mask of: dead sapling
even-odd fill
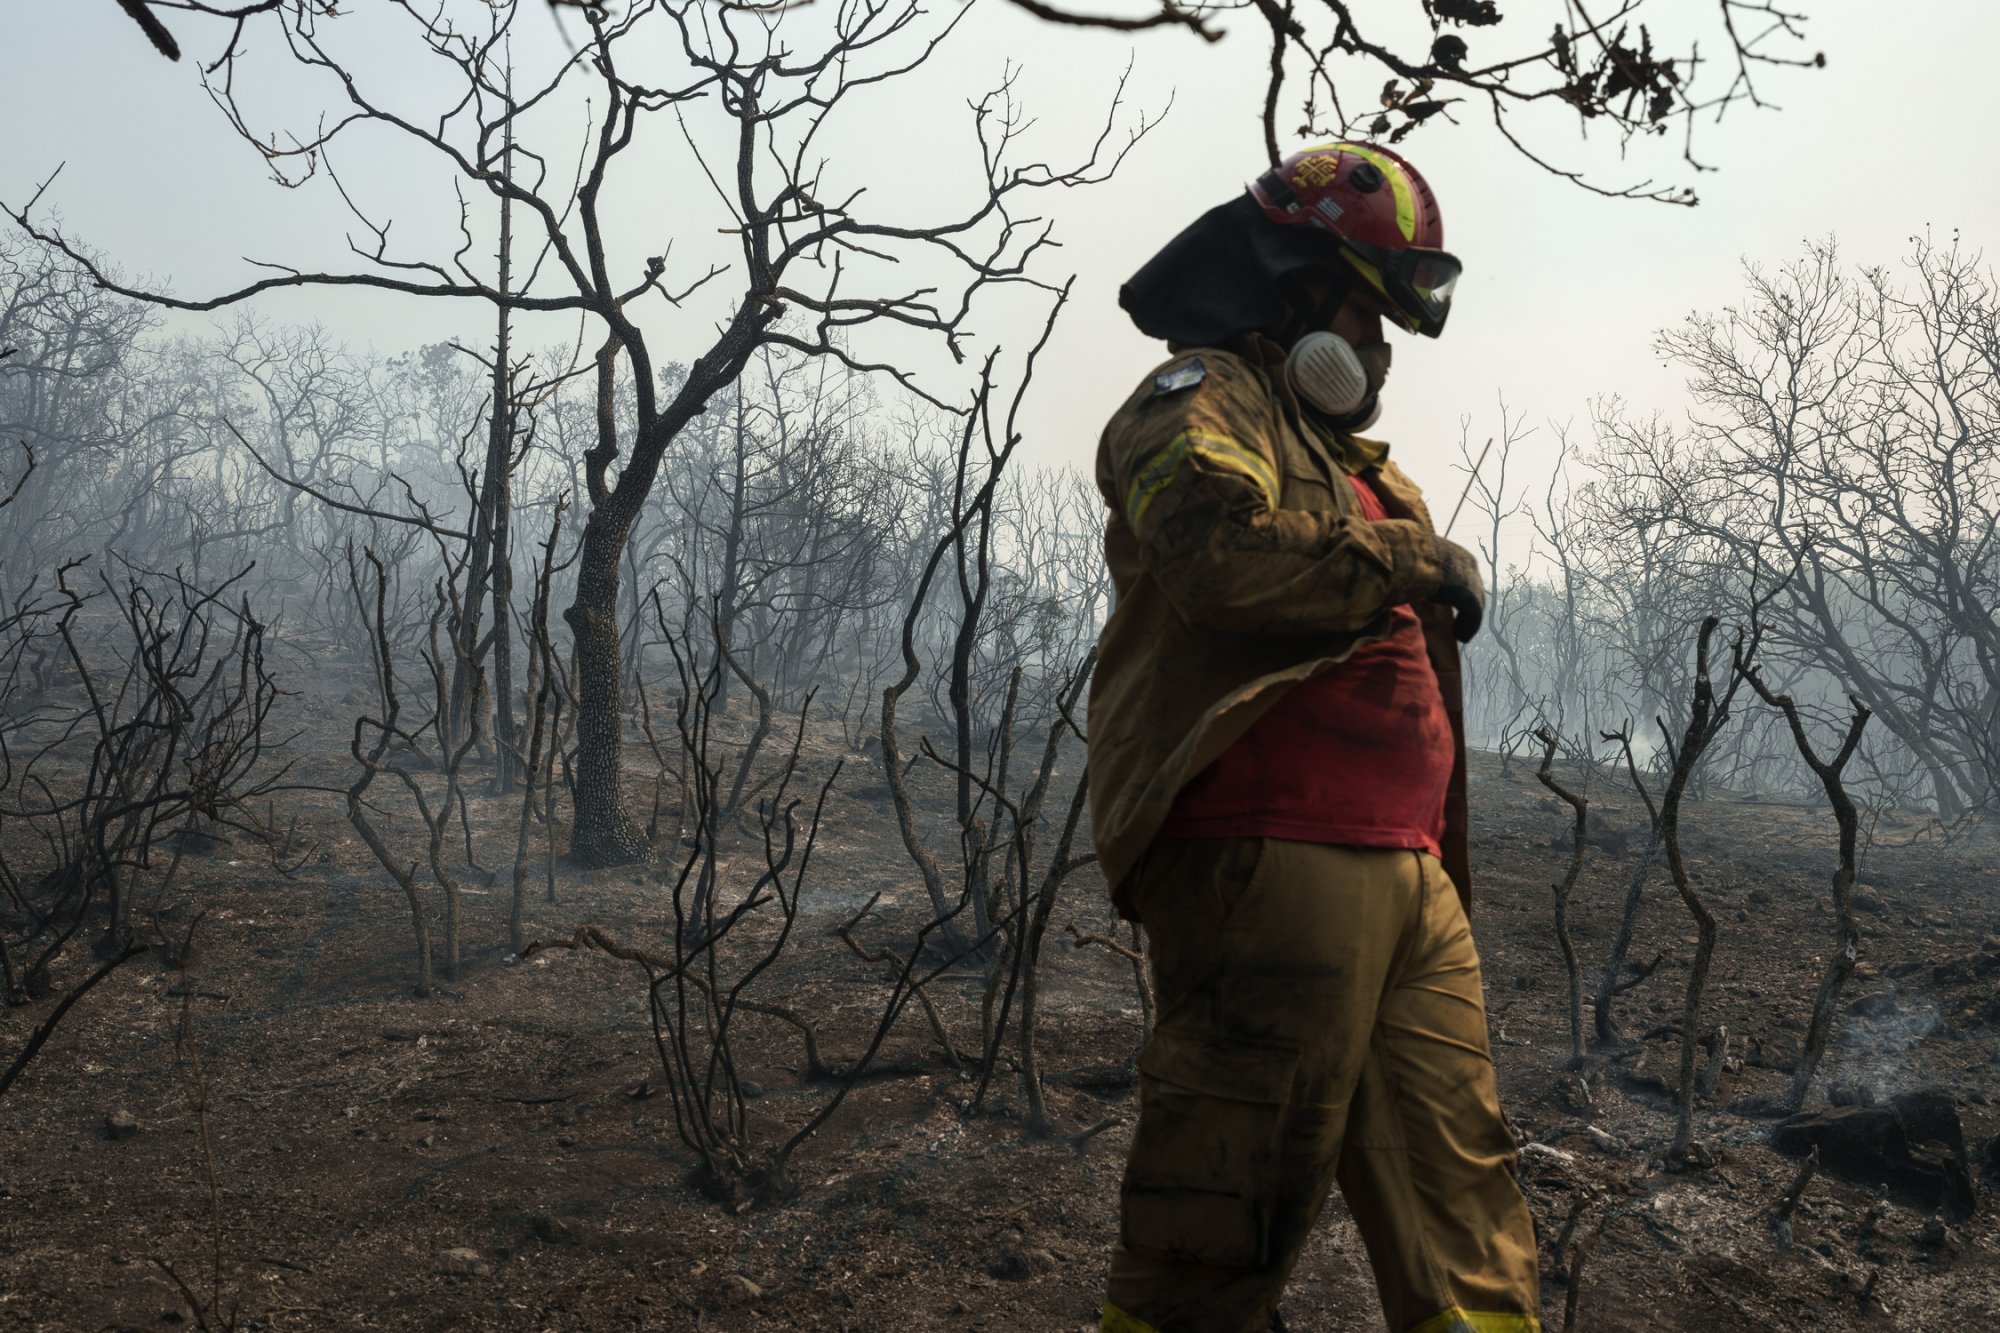
[[[1553,886],[1555,932],[1564,960],[1568,983],[1571,1050],[1569,1068],[1581,1068],[1586,1060],[1582,1018],[1581,971],[1568,923],[1569,898],[1583,868],[1587,844],[1588,799],[1562,786],[1554,776],[1553,765],[1560,738],[1546,727],[1535,733],[1545,748],[1537,778],[1545,787],[1569,805],[1573,812],[1573,846],[1571,859],[1563,878]]]
[[[757,803],[757,827],[762,836],[764,869],[726,908],[723,881],[709,880],[705,893],[697,890],[725,797],[711,723],[729,653],[718,642],[715,662],[702,671],[672,642],[683,686],[676,712],[677,729],[693,787],[694,846],[683,845],[671,892],[671,953],[659,954],[621,945],[593,926],[579,927],[567,941],[531,942],[524,953],[547,947],[575,948],[587,943],[644,970],[655,1045],[679,1138],[697,1158],[693,1182],[705,1195],[738,1213],[791,1197],[797,1190],[787,1162],[796,1139],[773,1152],[750,1121],[739,1064],[735,1022],[740,1013],[771,1014],[803,1031],[811,1066],[823,1072],[814,1032],[794,1011],[748,1000],[744,993],[782,956],[793,934],[826,799],[841,769],[838,762],[823,784],[803,830],[797,812],[802,799],[791,796],[812,701],[810,693],[801,707],[793,741],[771,794]],[[738,929],[754,919],[768,920],[775,907],[776,926],[744,949],[735,949]]]
[[[1603,1228],[1601,1224],[1593,1233],[1575,1246],[1565,1272],[1566,1293],[1564,1307],[1563,1333],[1576,1333],[1582,1286],[1582,1278],[1587,1260],[1601,1236]]]
[[[1816,1143],[1794,1175],[1787,1189],[1772,1211],[1770,1219],[1773,1230],[1781,1246],[1788,1248],[1794,1245],[1793,1218],[1807,1188],[1816,1173],[1819,1163],[1819,1148]]]
[[[1618,1204],[1607,1209],[1590,1229],[1589,1234],[1569,1247],[1566,1241],[1559,1243],[1553,1261],[1566,1288],[1562,1333],[1578,1333],[1580,1302],[1586,1263],[1613,1223],[1640,1206],[1640,1201],[1635,1200]],[[1580,1207],[1571,1216],[1570,1222],[1575,1223]],[[1573,1231],[1573,1227],[1565,1225],[1566,1235]],[[1567,1248],[1567,1263],[1563,1263],[1563,1253]]]
[[[1775,1098],[1743,1099],[1731,1108],[1745,1114],[1788,1115],[1801,1110],[1815,1072],[1830,1038],[1842,988],[1859,961],[1860,936],[1850,899],[1857,871],[1858,811],[1843,782],[1843,770],[1856,753],[1872,712],[1856,697],[1850,696],[1852,715],[1841,747],[1831,760],[1823,759],[1807,734],[1798,708],[1790,696],[1773,693],[1753,664],[1739,660],[1736,669],[1766,703],[1783,712],[1800,755],[1820,780],[1838,827],[1839,862],[1830,878],[1837,939],[1827,958],[1802,1048],[1787,1091]]]
[[[921,1001],[935,1035],[953,1066],[961,1070],[981,1057],[955,1050],[927,991],[928,985],[993,945],[1001,927],[992,924],[985,934],[972,937],[955,950],[939,946],[932,937],[941,938],[967,908],[964,900],[919,928],[905,955],[885,947],[870,953],[853,938],[852,932],[880,896],[879,892],[838,931],[853,950],[868,961],[890,961],[896,965],[889,993],[863,1053],[843,1071],[838,1089],[778,1151],[778,1163],[785,1164],[796,1149],[814,1136],[866,1076],[923,1073],[923,1066],[877,1066],[875,1061],[913,999]],[[920,960],[936,960],[920,970]]]
[[[174,1037],[175,1064],[182,1073],[196,1126],[199,1152],[198,1169],[207,1204],[209,1248],[205,1260],[205,1290],[197,1290],[198,1277],[193,1283],[167,1259],[156,1255],[150,1261],[172,1282],[187,1304],[196,1327],[206,1333],[233,1333],[239,1326],[242,1288],[224,1292],[225,1248],[222,1203],[210,1110],[209,1086],[195,1031],[192,1006],[197,996],[206,995],[181,967],[178,985],[168,991],[182,1000]]]
[[[685,915],[692,928],[702,929],[710,919],[720,871],[719,859],[723,839],[745,821],[746,803],[771,781],[788,782],[797,757],[797,743],[789,760],[763,780],[752,783],[752,775],[773,729],[774,709],[770,689],[750,672],[729,646],[712,616],[709,628],[717,656],[710,682],[698,685],[691,670],[682,670],[679,714],[684,715],[690,691],[711,690],[701,711],[701,754],[684,743],[685,768],[691,775],[698,805],[691,835],[698,866],[692,900]],[[727,682],[732,675],[742,683],[756,704],[755,721],[750,735],[738,746],[733,770],[725,790],[720,772],[694,772],[698,759],[705,760],[708,732],[717,713],[723,711]],[[657,623],[678,660],[679,650],[662,612]]]
[[[415,995],[428,999],[432,989],[432,946],[427,908],[417,883],[417,861],[405,861],[391,850],[375,820],[366,796],[378,775],[399,771],[385,759],[393,743],[413,739],[400,725],[401,697],[396,689],[392,641],[389,632],[388,573],[373,549],[363,552],[374,573],[372,599],[366,591],[349,551],[350,588],[370,629],[378,695],[384,708],[382,717],[357,716],[352,727],[349,750],[361,771],[346,793],[347,817],[386,873],[401,888],[410,910],[415,937],[416,963]],[[415,786],[406,768],[399,772],[407,786]],[[363,744],[372,729],[373,739]]]
[[[389,767],[409,792],[426,833],[425,849],[432,876],[443,892],[444,922],[442,973],[447,980],[457,981],[462,950],[461,905],[464,888],[457,870],[450,866],[445,850],[454,811],[458,811],[464,834],[466,865],[492,883],[493,876],[478,866],[474,857],[469,818],[464,809],[463,775],[466,758],[481,741],[477,727],[453,728],[453,669],[440,632],[462,613],[463,600],[458,588],[463,562],[446,561],[446,574],[433,583],[433,608],[428,624],[428,644],[418,653],[432,681],[432,701],[429,726],[441,759],[444,787],[434,808],[414,775],[398,764]],[[454,649],[459,646],[454,635],[451,639]]]
[[[1591,1200],[1591,1194],[1585,1190],[1577,1193],[1548,1253],[1548,1269],[1551,1277],[1557,1281],[1565,1281],[1567,1272],[1565,1258],[1570,1252],[1570,1247],[1579,1223]]]
[[[991,919],[995,899],[989,869],[1001,845],[996,820],[985,818],[985,789],[1005,787],[1004,772],[982,784],[975,779],[974,713],[970,687],[974,653],[982,637],[982,620],[990,610],[993,513],[1021,434],[1013,425],[1042,351],[1070,294],[1069,283],[1055,293],[1039,339],[1030,352],[1000,429],[995,428],[997,349],[984,362],[970,407],[960,416],[955,444],[948,525],[930,548],[903,615],[900,636],[901,674],[882,690],[878,736],[885,778],[894,808],[899,836],[926,889],[933,923],[944,923],[937,943],[947,952],[989,964],[989,980],[999,973],[988,946],[998,935]],[[946,691],[950,701],[953,748],[946,770],[954,774],[960,853],[960,906],[969,906],[970,923],[959,924],[960,911],[951,904],[945,866],[920,829],[908,780],[909,767],[899,737],[898,709],[904,696],[917,685],[926,665],[918,640],[927,616],[935,614],[929,599],[948,556],[952,558],[958,593]],[[1003,761],[1009,752],[1004,718],[996,758]],[[990,1038],[991,1002],[981,1011]],[[987,941],[969,951],[970,940]]]
[[[1650,979],[1665,956],[1658,952],[1648,964],[1629,964],[1628,959],[1643,901],[1644,887],[1660,852],[1660,821],[1658,808],[1639,768],[1631,746],[1631,726],[1629,718],[1620,730],[1600,733],[1602,739],[1619,743],[1630,782],[1648,811],[1649,824],[1647,840],[1629,878],[1619,925],[1592,998],[1594,1043],[1603,1049],[1630,1048],[1629,1040],[1619,1032],[1613,1015],[1616,997]]]
[[[1150,1039],[1152,1028],[1152,997],[1146,974],[1146,960],[1143,931],[1136,922],[1130,925],[1130,943],[1123,942],[1108,934],[1081,932],[1073,922],[1064,927],[1070,939],[1076,947],[1098,947],[1126,961],[1130,968],[1139,1005],[1141,1024],[1139,1040],[1128,1063],[1128,1068],[1136,1074],[1136,1063],[1139,1053]]]
[[[1740,635],[1732,650],[1732,666],[1727,685],[1718,697],[1710,669],[1711,642],[1721,620],[1712,614],[1703,621],[1698,632],[1689,714],[1677,745],[1663,718],[1658,720],[1672,768],[1659,808],[1659,830],[1672,880],[1699,934],[1690,967],[1683,1013],[1675,1130],[1666,1158],[1669,1168],[1706,1167],[1713,1159],[1692,1140],[1693,1107],[1697,1091],[1696,1050],[1705,1044],[1701,1009],[1717,936],[1715,919],[1695,889],[1681,850],[1680,813],[1689,782],[1705,753],[1728,722],[1735,694],[1742,680],[1740,665],[1754,658],[1758,631],[1753,627],[1747,644]],[[1720,1060],[1719,1043],[1713,1058]]]
[[[27,590],[0,624],[0,715],[12,725],[0,734],[0,786],[11,792],[0,813],[21,834],[0,850],[0,976],[9,1006],[34,1003],[58,993],[57,971],[86,927],[102,923],[98,968],[62,996],[0,1075],[0,1095],[13,1085],[72,1008],[118,967],[146,950],[137,937],[141,890],[153,876],[155,913],[192,845],[191,830],[258,833],[252,802],[276,791],[288,766],[269,768],[266,724],[279,692],[264,663],[264,629],[244,603],[232,608],[226,598],[250,566],[210,589],[199,588],[180,575],[135,569],[121,588],[101,577],[104,593],[85,593],[71,584],[78,560],[57,568],[52,593]],[[18,708],[19,665],[38,646],[57,644],[84,698],[60,712]],[[115,608],[109,639],[92,639],[79,615],[89,603],[106,593]],[[171,852],[163,874],[158,866],[162,846]]]
[[[535,571],[534,593],[528,619],[526,671],[535,684],[528,722],[528,744],[512,868],[509,925],[510,949],[519,956],[526,945],[524,921],[530,825],[533,821],[537,781],[558,743],[552,701],[555,672],[550,668],[554,654],[548,622],[552,578],[557,569],[554,555],[568,501],[567,493],[555,499],[548,535]],[[546,822],[552,852],[554,843],[553,819]]]
[[[1051,1136],[1056,1128],[1047,1108],[1038,1048],[1042,946],[1061,885],[1071,874],[1094,861],[1094,856],[1074,854],[1075,835],[1087,801],[1087,785],[1079,778],[1074,785],[1056,841],[1036,887],[1030,887],[1034,835],[1038,831],[1063,740],[1073,727],[1071,716],[1094,670],[1096,655],[1094,648],[1068,679],[1057,702],[1057,719],[1051,724],[1036,777],[1018,804],[983,779],[977,780],[996,807],[993,828],[998,831],[1004,817],[1010,830],[1005,875],[1016,894],[1004,914],[993,912],[994,924],[1004,932],[1005,945],[997,972],[1006,979],[996,1011],[986,1016],[982,1026],[986,1041],[979,1082],[968,1110],[978,1109],[995,1070],[1016,993],[1021,1001],[1018,1050],[1029,1132],[1039,1137]],[[952,765],[926,743],[926,753],[943,767]],[[1018,667],[1012,685],[1018,688]]]

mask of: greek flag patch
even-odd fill
[[[1207,375],[1206,367],[1198,356],[1184,363],[1157,374],[1154,379],[1153,397],[1167,396],[1194,387],[1204,381]]]

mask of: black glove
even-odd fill
[[[1454,613],[1454,636],[1460,644],[1468,642],[1478,633],[1483,621],[1485,598],[1483,580],[1476,557],[1469,551],[1439,535],[1434,538],[1436,555],[1444,570],[1443,582],[1430,599],[1449,607]]]

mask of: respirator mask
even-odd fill
[[[1391,363],[1391,349],[1387,343],[1376,343],[1358,348],[1343,337],[1324,330],[1306,334],[1293,344],[1286,362],[1287,379],[1300,399],[1324,417],[1337,430],[1351,433],[1369,428],[1380,415],[1379,395]]]

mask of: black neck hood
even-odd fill
[[[1215,346],[1246,332],[1278,333],[1293,315],[1285,294],[1289,281],[1313,271],[1322,280],[1343,288],[1348,284],[1334,239],[1313,226],[1282,226],[1269,221],[1256,201],[1246,193],[1206,212],[1171,240],[1120,288],[1119,301],[1143,334],[1188,346]]]

